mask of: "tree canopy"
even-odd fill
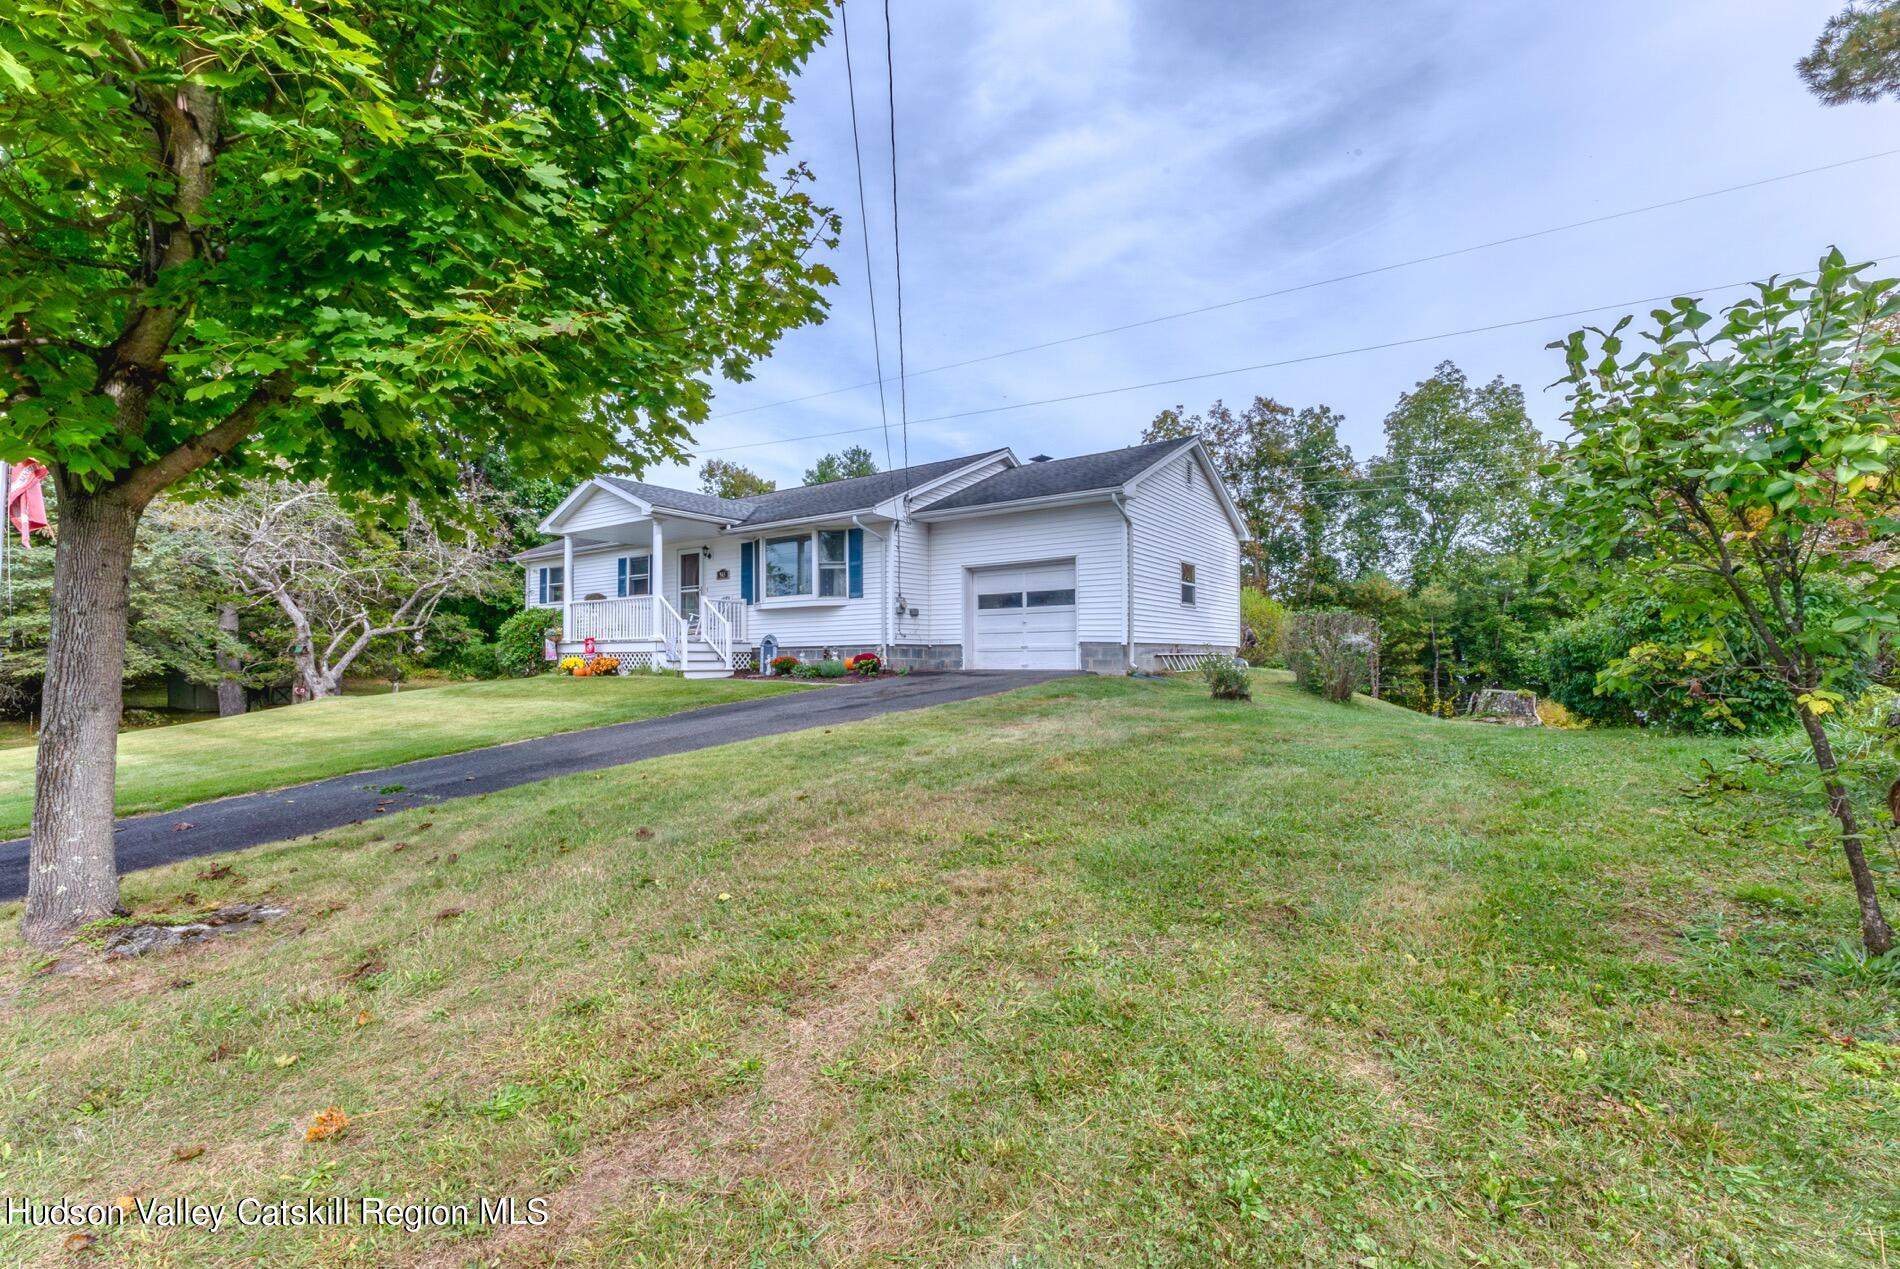
[[[454,507],[461,457],[502,447],[534,471],[572,473],[673,452],[706,407],[709,370],[740,377],[783,330],[818,318],[829,271],[807,255],[836,225],[804,192],[802,169],[774,175],[790,76],[826,30],[826,6],[813,0],[628,6],[561,0],[529,10],[471,2],[368,8],[341,3],[163,6],[144,0],[83,0],[15,10],[0,32],[0,318],[1,457],[43,457],[74,485],[144,497],[205,465],[236,474],[272,465],[291,477]]]
[[[712,458],[705,463],[700,472],[700,482],[703,493],[719,497],[742,499],[774,491],[776,483],[735,462]]]
[[[839,453],[828,453],[804,473],[803,482],[806,486],[875,474],[879,470],[869,449],[862,446],[852,446]]]
[[[1887,95],[1900,96],[1900,3],[1895,0],[1856,0],[1826,22],[1811,51],[1797,63],[1797,70],[1809,90],[1829,105],[1876,101]]]

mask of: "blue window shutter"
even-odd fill
[[[617,597],[627,597],[629,593],[629,560],[626,556],[617,557]]]
[[[741,586],[742,598],[749,603],[755,601],[755,568],[754,559],[755,543],[748,541],[741,545]]]
[[[544,604],[548,603],[549,577],[549,571],[545,566],[537,570],[538,578],[538,602]]]
[[[848,598],[861,598],[863,594],[863,531],[858,528],[853,528],[848,531],[847,563],[848,573]]]

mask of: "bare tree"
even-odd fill
[[[304,696],[312,699],[339,694],[349,668],[379,639],[407,635],[420,639],[445,597],[488,593],[501,584],[493,567],[499,560],[497,547],[472,531],[438,530],[416,513],[399,526],[353,514],[323,487],[285,482],[251,484],[234,496],[196,504],[193,512],[223,542],[236,591],[256,601],[274,603],[291,629],[290,655]]]

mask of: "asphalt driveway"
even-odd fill
[[[387,814],[587,770],[593,770],[765,736],[828,726],[997,693],[1065,676],[1060,673],[977,671],[889,678],[866,684],[846,684],[687,711],[662,717],[559,734],[346,775],[272,791],[237,796],[117,821],[115,843],[120,873],[313,834]],[[28,839],[0,843],[0,901],[22,898],[26,888]]]

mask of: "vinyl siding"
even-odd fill
[[[1077,572],[1077,636],[1079,640],[1119,642],[1123,639],[1125,586],[1124,523],[1114,505],[1105,501],[1070,507],[1018,512],[931,523],[929,538],[930,583],[927,631],[930,643],[965,643],[965,578],[969,569],[1074,558]]]
[[[1238,539],[1204,470],[1191,452],[1176,457],[1139,479],[1128,499],[1128,512],[1134,527],[1135,640],[1140,643],[1239,645],[1240,552]],[[1196,566],[1197,603],[1189,607],[1180,601],[1180,566],[1185,561]]]
[[[614,597],[617,581],[616,558],[623,553],[644,553],[644,549],[618,548],[575,549],[573,584],[569,593],[574,600],[581,600],[588,594],[597,592],[608,597]],[[529,607],[542,606],[538,604],[538,572],[542,567],[561,566],[561,558],[533,561],[525,567],[524,598]]]
[[[647,518],[631,503],[617,495],[596,487],[592,489],[571,509],[561,525],[565,531],[579,533],[588,529],[620,524]]]

